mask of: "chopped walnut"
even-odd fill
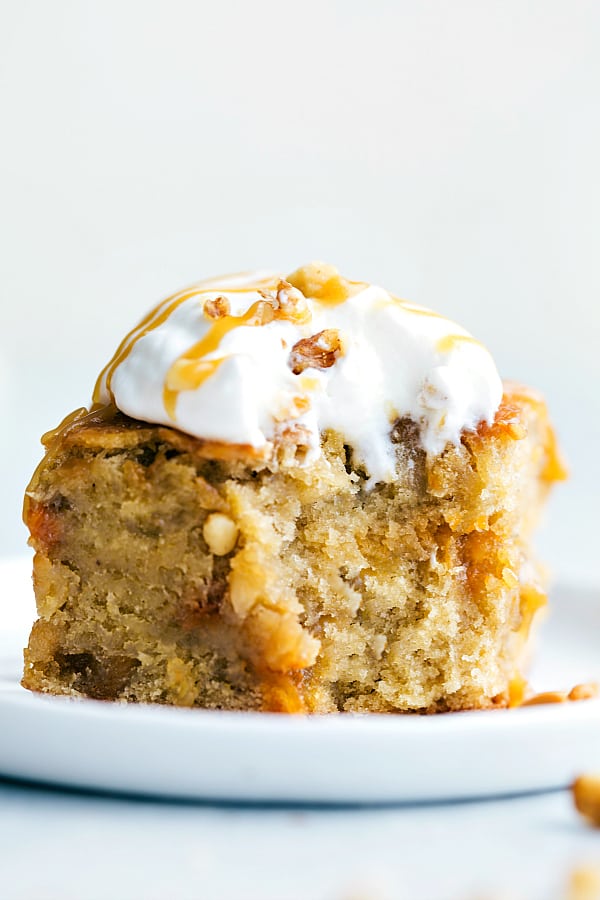
[[[312,315],[306,299],[301,292],[291,285],[288,281],[280,280],[275,290],[259,290],[258,292],[264,300],[273,310],[273,318],[290,321],[296,324],[306,324],[311,320]]]
[[[293,346],[288,363],[294,374],[298,375],[308,368],[326,369],[332,366],[343,352],[339,333],[334,329],[326,329],[310,337],[300,340]]]
[[[220,513],[212,513],[207,518],[203,527],[203,535],[206,542],[211,553],[217,556],[222,556],[226,555],[232,551],[237,541],[239,533],[238,525],[227,515]]]
[[[311,313],[304,295],[296,288],[292,286],[288,281],[281,280],[277,288],[276,297],[279,308],[279,313],[278,318],[284,318],[296,323],[304,324],[310,321],[311,317]]]
[[[420,428],[419,423],[408,417],[403,416],[395,419],[392,425],[390,436],[392,443],[403,444],[408,445],[411,450],[416,450],[420,448]]]
[[[205,317],[212,319],[218,319],[230,315],[230,304],[226,297],[222,296],[219,296],[215,298],[206,300],[203,309]]]
[[[533,694],[525,697],[521,702],[515,705],[527,706],[580,701],[592,699],[598,697],[599,689],[597,684],[591,683],[585,683],[574,686],[569,692],[565,691],[550,691]]]
[[[578,777],[572,787],[573,797],[576,809],[592,824],[600,827],[600,774],[595,775],[586,775]]]

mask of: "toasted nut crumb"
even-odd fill
[[[306,297],[321,297],[325,291],[330,291],[334,288],[341,292],[343,287],[343,280],[335,266],[320,262],[314,262],[296,270],[287,277],[287,281],[300,291]]]
[[[219,296],[215,298],[206,300],[203,309],[204,315],[210,319],[218,319],[226,316],[230,314],[230,304],[226,297],[222,296]]]
[[[336,329],[326,329],[310,337],[299,340],[293,347],[289,357],[288,364],[294,373],[298,375],[308,368],[325,369],[331,367],[342,353],[342,346],[339,334]]]
[[[575,869],[570,876],[567,896],[568,900],[600,900],[600,869],[595,867],[586,866]]]
[[[594,825],[600,827],[600,774],[579,776],[572,786],[573,797],[576,809]]]
[[[578,701],[597,698],[599,691],[598,684],[590,683],[575,685],[570,692],[562,691],[551,691],[538,693],[528,697],[520,702],[511,704],[525,706],[559,703],[570,701]]]
[[[523,701],[521,705],[526,706],[560,703],[566,702],[568,698],[566,692],[554,691],[549,691],[536,694]]]
[[[207,518],[203,527],[203,535],[206,542],[211,553],[218,556],[222,556],[226,555],[232,551],[237,541],[239,533],[238,525],[227,515],[220,513],[212,513]]]
[[[570,701],[577,701],[597,698],[599,695],[599,685],[595,683],[585,683],[574,686],[567,696]]]

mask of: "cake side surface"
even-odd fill
[[[110,410],[75,416],[52,440],[27,492],[25,515],[35,552],[34,581],[39,616],[28,644],[23,684],[31,690],[212,708],[326,712],[335,710],[425,712],[506,705],[532,618],[545,600],[530,547],[531,533],[551,481],[562,476],[545,407],[536,395],[509,385],[495,418],[433,457],[424,451],[414,422],[400,418],[391,430],[397,477],[372,485],[363,462],[337,431],[323,433],[320,454],[306,466],[302,430],[288,429],[270,449],[205,441],[164,426],[147,425]]]

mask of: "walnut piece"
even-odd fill
[[[303,294],[296,288],[292,286],[289,282],[283,280],[279,282],[276,293],[276,299],[278,307],[278,313],[277,318],[281,318],[286,319],[295,323],[302,324],[309,322],[312,316],[306,300]]]
[[[300,340],[293,346],[288,363],[294,374],[299,375],[308,368],[326,369],[332,366],[343,351],[338,331],[334,329],[326,329],[310,337]]]
[[[207,518],[203,527],[203,536],[211,553],[217,556],[224,556],[232,551],[237,541],[239,533],[238,525],[228,516],[222,513],[212,513]]]
[[[230,305],[228,299],[222,295],[215,298],[206,300],[203,309],[205,317],[212,319],[217,319],[222,318],[230,314]]]

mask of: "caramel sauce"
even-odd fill
[[[598,685],[594,683],[585,683],[576,685],[569,691],[566,690],[546,691],[525,696],[525,697],[519,705],[523,707],[570,702],[579,702],[598,698]]]
[[[123,339],[113,357],[100,374],[95,385],[93,395],[93,403],[98,405],[101,401],[102,391],[102,384],[105,380],[107,392],[112,396],[111,384],[114,373],[118,367],[129,355],[133,347],[138,340],[162,325],[177,308],[188,299],[199,295],[204,292],[196,288],[173,295],[149,312],[131,332]]]
[[[443,337],[437,341],[436,348],[440,353],[448,353],[455,349],[462,344],[467,343],[482,346],[478,340],[469,335],[450,334]]]
[[[546,464],[542,473],[542,478],[548,483],[552,483],[558,481],[563,481],[567,479],[569,475],[569,471],[559,448],[556,432],[550,427],[548,431],[545,448],[546,454]]]
[[[111,360],[103,369],[96,382],[93,394],[93,402],[96,406],[101,404],[103,382],[105,382],[107,391],[112,398],[111,384],[114,373],[118,367],[129,355],[137,341],[149,333],[160,327],[179,306],[189,299],[209,293],[213,293],[224,290],[217,287],[218,279],[211,279],[172,295],[150,311],[139,323],[136,327],[125,336]],[[271,277],[259,279],[240,288],[233,287],[225,289],[225,293],[247,293],[261,289],[274,288],[277,283],[276,279]]]
[[[564,703],[568,700],[568,696],[566,692],[562,691],[545,691],[527,697],[519,704],[522,707],[560,703]]]
[[[388,306],[393,305],[399,306],[403,312],[418,316],[441,319],[445,321],[446,317],[442,314],[421,306],[414,304],[395,295],[389,294],[388,298],[382,299],[376,303],[376,308],[382,309]]]
[[[167,373],[163,393],[163,402],[168,415],[174,420],[178,393],[184,390],[194,390],[200,387],[211,375],[215,373],[226,357],[210,360],[204,358],[209,354],[217,351],[224,337],[238,327],[264,326],[275,320],[291,319],[286,309],[275,308],[268,300],[262,299],[252,304],[245,313],[239,316],[226,315],[213,321],[205,336],[176,360]]]
[[[62,534],[62,522],[59,516],[42,503],[29,497],[24,520],[30,531],[32,541],[35,546],[42,545],[44,549],[50,549],[60,541]]]
[[[209,278],[196,283],[194,287],[199,289],[201,293],[211,293],[215,292],[234,293],[242,293],[254,290],[273,290],[279,281],[279,277],[275,275],[267,275],[261,278],[257,278],[255,272],[251,271],[237,272],[239,273],[221,275]],[[245,277],[247,281],[243,286],[237,287],[228,287],[227,282]]]
[[[343,278],[335,267],[324,263],[312,263],[297,270],[287,277],[287,281],[305,296],[314,300],[322,306],[334,307],[343,303],[350,297],[367,287],[366,282],[352,281]]]
[[[519,440],[526,436],[527,430],[523,417],[522,407],[525,403],[537,410],[540,415],[544,430],[543,448],[544,452],[544,465],[540,475],[547,484],[568,479],[568,470],[559,448],[556,434],[550,421],[543,397],[533,389],[512,381],[505,381],[502,401],[492,424],[480,423],[478,433],[481,437],[496,436],[505,436],[513,440]]]
[[[520,604],[521,624],[517,632],[525,638],[528,636],[535,616],[538,611],[547,605],[547,595],[545,591],[534,583],[529,583],[521,586],[520,593]]]
[[[106,406],[100,405],[90,411],[83,407],[75,410],[66,416],[56,428],[50,430],[42,435],[41,442],[45,449],[45,454],[38,464],[26,489],[22,509],[23,520],[27,525],[32,506],[32,494],[39,479],[39,474],[48,464],[60,451],[63,438],[72,430],[78,427],[85,422],[94,419],[108,420],[116,413],[116,409],[113,405]]]
[[[297,672],[276,673],[264,671],[260,673],[261,679],[261,688],[263,695],[264,711],[276,713],[301,714],[308,712],[302,689],[302,675]]]
[[[83,407],[75,410],[69,414],[61,421],[57,427],[46,432],[42,435],[41,440],[42,445],[49,451],[54,443],[89,414],[87,408]]]
[[[350,297],[364,289],[366,285],[360,282],[351,282],[339,277],[334,277],[325,282],[314,294],[313,298],[322,306],[332,307],[340,305]]]
[[[570,691],[564,690],[547,691],[536,693],[532,692],[528,683],[520,674],[516,674],[509,684],[509,707],[513,708],[571,702],[579,702],[598,698],[600,691],[598,684],[594,683],[577,684]]]
[[[509,682],[508,689],[508,706],[511,708],[517,707],[522,705],[527,695],[528,687],[528,682],[520,673],[516,673]]]
[[[188,358],[188,354],[175,362],[167,374],[165,382],[165,393],[176,394],[184,390],[193,390],[199,388],[210,376],[214,374],[221,364],[228,357],[222,357],[210,360]]]

